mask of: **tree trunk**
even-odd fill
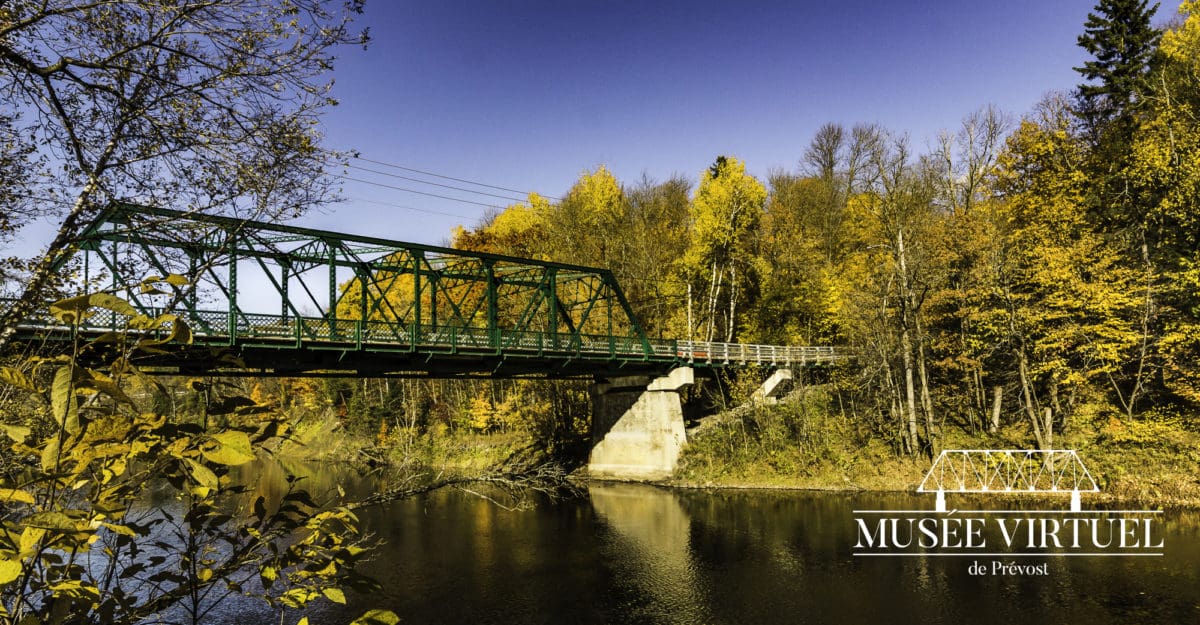
[[[990,433],[997,433],[1000,423],[1001,410],[1002,406],[1003,389],[1003,385],[995,385],[993,389],[993,403],[991,415],[991,421],[989,429]]]
[[[714,261],[712,265],[710,284],[709,303],[708,308],[709,326],[706,335],[706,341],[712,342],[715,334],[715,326],[717,306],[717,302],[721,288],[723,279],[723,270],[719,270],[718,262]]]
[[[689,280],[687,288],[687,337],[689,341],[694,340],[693,307],[693,298],[691,281]]]
[[[730,295],[729,314],[727,322],[726,335],[725,342],[732,343],[734,336],[735,320],[736,304],[738,295],[736,266],[731,263],[730,268]]]
[[[1030,420],[1033,431],[1038,444],[1038,448],[1044,450],[1048,448],[1043,435],[1034,394],[1032,388],[1032,384],[1028,377],[1027,368],[1027,361],[1023,345],[1018,349],[1018,367],[1026,413]]]
[[[969,382],[972,391],[974,407],[979,419],[980,429],[987,429],[985,418],[987,411],[987,401],[985,387],[981,367],[975,365],[971,371]]]
[[[909,434],[913,441],[915,450],[918,439],[916,399],[913,370],[913,360],[911,350],[911,342],[907,328],[902,331],[901,338],[905,383],[905,405]]]
[[[900,281],[901,327],[901,347],[904,370],[908,429],[915,445],[918,439],[917,428],[916,392],[914,378],[914,363],[912,338],[910,329],[914,325],[911,321],[913,312],[911,308],[913,302],[907,272],[906,254],[903,233],[903,229],[898,229],[896,240],[896,251],[897,273]]]
[[[939,451],[937,446],[934,414],[928,380],[923,337],[919,320],[914,313],[914,318],[917,334],[917,361],[918,373],[921,387],[920,392],[921,403],[925,418],[925,424],[931,458],[936,456]]]
[[[17,301],[0,316],[0,349],[4,348],[15,333],[18,325],[44,304],[45,292],[54,277],[55,265],[65,256],[73,252],[71,241],[76,237],[83,226],[85,214],[92,208],[91,198],[99,189],[99,176],[92,175],[76,199],[72,208],[59,226],[54,239],[35,266]]]

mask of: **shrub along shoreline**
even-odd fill
[[[809,387],[777,405],[719,414],[691,432],[675,475],[659,484],[682,488],[731,488],[847,491],[914,492],[930,464],[928,457],[899,455],[880,434],[864,429],[861,421],[831,409],[828,393],[821,387]],[[1129,421],[1094,404],[1078,411],[1071,430],[1060,435],[1055,448],[1075,449],[1102,491],[1085,496],[1088,501],[1109,502],[1119,501],[1166,507],[1200,507],[1200,437],[1181,417],[1153,414]],[[956,427],[944,427],[938,442],[941,449],[1015,449],[1034,448],[1027,429],[1017,423],[994,433],[964,431]]]
[[[759,489],[846,492],[914,492],[929,467],[929,457],[904,455],[866,420],[838,411],[827,387],[812,386],[796,391],[777,405],[729,410],[705,417],[691,427],[678,469],[671,477],[650,483],[666,487],[686,489]],[[1056,447],[1075,449],[1102,491],[1084,496],[1087,502],[1130,502],[1153,507],[1200,507],[1200,436],[1181,418],[1155,414],[1129,421],[1097,404],[1084,406],[1075,416],[1072,429],[1058,435]],[[524,467],[550,458],[527,433],[516,431],[485,433],[437,428],[426,431],[398,428],[371,436],[346,430],[333,415],[308,420],[279,452],[284,456],[308,461],[344,463],[416,473],[472,475],[512,466],[516,457]],[[1028,429],[1017,423],[993,433],[967,431],[957,425],[945,424],[938,442],[941,448],[973,449],[1034,448]],[[579,470],[571,478],[584,482],[598,480]],[[575,450],[574,465],[586,460],[586,449]]]

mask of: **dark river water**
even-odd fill
[[[351,596],[349,607],[323,603],[310,611],[313,623],[344,623],[369,608],[388,608],[402,617],[402,623],[545,623],[730,623],[997,623],[1200,623],[1200,513],[1167,511],[1154,517],[1163,556],[1023,558],[1021,563],[1045,565],[1044,574],[972,575],[967,570],[973,562],[1018,562],[1004,557],[856,557],[855,510],[932,510],[932,496],[761,491],[681,491],[634,484],[593,483],[574,496],[554,498],[531,494],[519,509],[510,509],[471,492],[447,490],[363,512],[363,523],[384,543],[367,570],[384,588],[371,596]],[[219,620],[254,622],[247,607]]]

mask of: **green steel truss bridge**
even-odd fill
[[[846,356],[830,347],[790,347],[648,339],[612,274],[609,270],[401,242],[270,223],[127,204],[114,204],[90,224],[57,269],[67,282],[89,291],[107,291],[127,300],[139,313],[154,317],[169,309],[185,321],[193,337],[190,345],[173,345],[141,362],[163,373],[267,376],[452,377],[534,377],[552,378],[662,374],[677,366],[694,366],[700,374],[754,364],[780,368],[828,365]],[[15,339],[25,343],[70,341],[70,329],[45,313],[21,321]],[[79,329],[87,337],[124,328],[129,317],[95,308]],[[145,288],[146,279],[171,275],[188,276],[188,284],[158,282],[158,288]]]

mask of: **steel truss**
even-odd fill
[[[107,290],[127,300],[142,314],[155,316],[169,309],[182,317],[193,331],[194,345],[154,357],[151,364],[178,371],[254,375],[469,376],[524,376],[555,377],[662,372],[681,364],[713,368],[753,363],[777,366],[826,364],[840,358],[831,348],[787,348],[649,340],[610,270],[526,259],[117,202],[96,218],[71,247],[75,252],[57,268],[84,291]],[[21,330],[28,339],[64,339],[64,333],[47,318],[25,320]],[[119,328],[125,321],[112,313],[92,314],[85,329],[97,332]],[[188,284],[144,288],[149,276],[186,275]]]

